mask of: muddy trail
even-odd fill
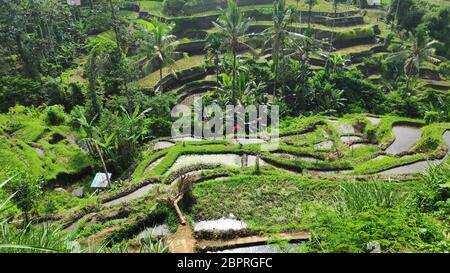
[[[166,242],[168,246],[170,253],[194,253],[195,251],[196,241],[194,237],[192,228],[190,224],[186,223],[185,225],[178,225],[176,232],[166,237]]]

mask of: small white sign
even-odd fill
[[[81,0],[67,0],[67,4],[71,6],[80,6],[81,4]]]
[[[369,6],[379,6],[381,5],[381,1],[379,0],[367,0],[368,7]]]
[[[91,188],[104,188],[108,187],[108,181],[107,177],[105,173],[96,173],[96,174],[93,181],[91,185]],[[112,175],[111,173],[108,173],[108,178],[110,179]]]

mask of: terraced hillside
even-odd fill
[[[142,161],[137,165],[132,175],[122,183],[121,187],[97,196],[97,204],[76,213],[70,212],[62,221],[67,229],[77,232],[82,242],[112,240],[116,243],[126,241],[131,246],[138,246],[141,239],[154,236],[166,238],[172,251],[204,251],[225,248],[235,252],[243,250],[254,251],[280,251],[278,245],[244,248],[254,244],[264,244],[271,238],[286,237],[288,241],[296,242],[308,239],[310,230],[308,221],[305,217],[305,210],[313,202],[327,207],[333,204],[333,197],[346,185],[369,184],[373,181],[386,184],[397,191],[408,191],[408,187],[417,183],[429,164],[447,164],[450,144],[450,125],[446,123],[425,126],[422,121],[389,116],[362,116],[354,115],[340,119],[318,116],[310,118],[295,119],[282,125],[278,148],[269,152],[262,152],[260,148],[268,139],[235,139],[219,141],[205,140],[186,137],[181,139],[162,139],[152,142]],[[172,194],[186,178],[194,183],[189,203],[183,203],[181,212],[188,222],[186,231],[184,225],[178,225],[177,216],[158,201]],[[191,243],[187,249],[176,244],[185,239]],[[287,246],[298,247],[298,242],[282,247],[285,252]]]
[[[78,7],[58,0],[29,1],[6,2],[0,11],[0,240],[0,252],[60,252],[289,253],[448,252],[450,211],[450,74],[449,27],[450,10],[445,1],[390,0],[377,7],[367,7],[363,1],[229,0],[82,1]],[[249,109],[253,106],[264,107],[267,118],[252,119],[250,112],[213,126],[220,138],[212,139],[198,134],[197,129],[207,124],[213,107],[228,111],[231,105]],[[112,173],[105,187],[97,187],[91,182],[102,173]],[[178,136],[174,125],[188,122],[193,128]],[[264,131],[249,134],[255,121]],[[270,127],[279,123],[279,130]]]

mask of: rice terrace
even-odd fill
[[[0,253],[195,253],[238,254],[311,253],[449,253],[450,244],[450,0],[443,0],[0,0]],[[197,261],[206,268],[214,265]]]

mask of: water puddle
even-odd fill
[[[293,160],[307,161],[312,162],[317,162],[318,160],[318,159],[311,156],[299,156],[291,154],[285,153],[273,153],[273,155],[274,155],[286,158]]]
[[[177,142],[190,141],[201,141],[204,139],[198,138],[197,138],[189,136],[184,136],[186,137],[181,137],[173,138],[172,140]]]
[[[348,147],[353,148],[355,148],[368,146],[372,146],[371,144],[363,143],[355,143],[353,144],[352,144]]]
[[[166,224],[161,224],[163,225],[159,225],[152,227],[147,228],[137,235],[137,239],[152,238],[162,237],[167,235],[170,234],[169,226]]]
[[[379,174],[383,175],[396,174],[405,174],[416,173],[426,171],[429,167],[430,163],[431,164],[439,165],[443,160],[435,160],[431,161],[421,161],[406,165],[394,168],[380,172]]]
[[[371,117],[367,117],[367,118],[369,121],[370,122],[374,125],[379,125],[381,122],[381,118]]]
[[[325,141],[320,143],[319,143],[315,145],[314,146],[315,149],[328,149],[332,148],[334,144],[333,141]]]
[[[153,151],[154,149],[155,151],[162,150],[173,146],[176,144],[166,141],[162,141],[155,143],[153,147]]]
[[[45,154],[44,150],[40,148],[34,148],[36,152],[39,156],[39,157],[43,157]]]
[[[104,206],[109,207],[120,204],[128,202],[139,198],[147,194],[150,190],[158,185],[159,184],[149,184],[145,186],[144,186],[133,192],[125,196],[109,201],[103,204]]]
[[[160,163],[164,158],[165,157],[162,157],[154,161],[145,168],[144,173],[146,173],[150,171]]]
[[[230,218],[220,218],[222,219],[214,220],[210,220],[204,221],[194,222],[194,230],[195,232],[204,231],[223,231],[234,230],[234,231],[246,229],[247,225],[242,221]]]
[[[354,134],[355,132],[355,130],[352,124],[346,123],[341,122],[336,120],[327,120],[332,123],[333,123],[337,130],[339,134]]]
[[[168,172],[172,172],[181,169],[181,168],[197,164],[220,164],[231,167],[242,167],[242,159],[240,155],[232,154],[210,154],[208,155],[183,155],[179,157],[169,170]]]
[[[388,157],[384,155],[380,155],[376,157],[372,160],[380,160],[385,158]]]
[[[241,247],[229,249],[218,251],[208,251],[208,253],[290,253],[294,252],[295,248],[299,246],[299,244],[288,244],[282,247],[275,245],[259,245],[255,246]]]
[[[342,142],[347,143],[354,141],[361,141],[362,139],[361,137],[355,136],[341,136],[340,138]]]
[[[82,219],[80,219],[76,221],[70,225],[66,228],[63,230],[73,232],[77,230],[80,225],[80,220]]]
[[[181,177],[187,177],[192,176],[190,177],[195,177],[199,174],[202,173],[203,170],[197,170],[189,172],[188,172],[184,174],[181,175],[175,179],[171,182],[171,185],[173,185],[177,183],[181,180]]]
[[[386,149],[386,153],[395,155],[400,153],[409,151],[418,141],[421,135],[421,131],[419,128],[406,126],[393,126],[393,132],[395,137],[395,141]]]
[[[256,159],[257,157],[253,155],[248,155],[247,158],[246,166],[256,166]],[[262,166],[266,165],[266,161],[265,163],[260,157],[259,161],[259,165]]]
[[[307,170],[308,175],[309,174],[316,175],[327,175],[342,174],[346,174],[352,172],[352,170]]]
[[[248,144],[258,144],[265,143],[265,141],[264,139],[254,138],[247,138],[249,139],[243,138],[238,138],[231,140],[234,142],[232,143],[245,145]]]
[[[449,149],[448,152],[449,155],[450,153],[450,131],[446,131],[443,135],[444,140],[446,143]]]

